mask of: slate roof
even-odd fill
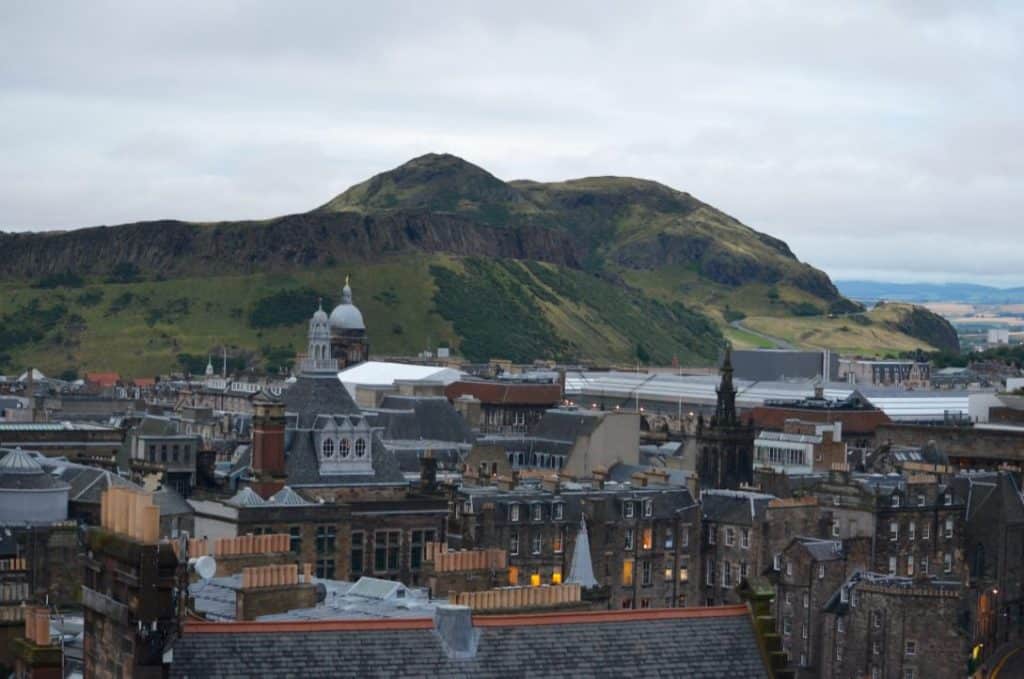
[[[194,513],[193,509],[184,498],[170,487],[164,487],[152,494],[155,505],[159,508],[161,517],[177,515],[190,515]]]
[[[755,521],[763,519],[769,503],[775,496],[752,492],[714,489],[701,491],[701,506],[704,519],[712,522],[740,525],[752,525]]]
[[[419,439],[456,442],[470,442],[473,438],[469,425],[445,397],[386,396],[383,400],[379,408],[367,411],[367,417],[373,426],[382,428],[382,436],[385,440],[394,439],[414,440]]]
[[[628,676],[709,678],[732,677],[769,677],[748,611],[742,606],[701,609],[672,609],[474,618],[474,632],[479,634],[474,654],[467,658],[451,658],[432,620],[362,621],[295,623],[187,623],[174,648],[170,677],[187,678],[271,676],[318,677],[545,677],[549,676],[600,677]]]
[[[53,473],[60,478],[70,484],[69,501],[90,504],[100,504],[102,493],[110,487],[137,487],[135,484],[109,471],[93,467],[71,463],[67,463],[57,467]]]
[[[445,389],[445,396],[452,401],[464,395],[471,396],[486,404],[543,405],[555,405],[562,399],[561,385],[557,383],[526,382],[520,383],[506,381],[471,379],[452,382]]]
[[[385,485],[404,486],[408,484],[393,454],[384,447],[377,434],[372,437],[372,452],[371,461],[373,473],[367,474],[321,475],[312,432],[318,417],[322,415],[346,415],[363,416],[361,411],[335,374],[318,375],[300,374],[284,394],[284,399],[287,422],[286,439],[286,469],[289,485],[294,487],[362,486]]]
[[[244,487],[229,499],[225,501],[228,504],[240,507],[266,506],[267,502],[249,487]]]
[[[603,411],[581,409],[555,408],[546,411],[532,433],[533,437],[566,442],[575,442],[579,436],[592,433],[598,426],[605,415]]]

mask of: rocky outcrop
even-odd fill
[[[230,222],[202,225],[169,220],[41,234],[0,234],[0,277],[7,279],[32,279],[51,273],[71,271],[81,275],[105,274],[117,263],[128,262],[136,265],[145,276],[217,275],[351,262],[371,261],[389,253],[416,251],[539,260],[578,269],[581,257],[571,236],[561,231],[527,224],[497,229],[458,216],[430,213],[397,213],[377,215],[317,212],[282,217],[264,222]]]
[[[959,339],[955,328],[949,321],[923,307],[907,305],[899,305],[901,312],[899,319],[887,324],[893,329],[920,340],[940,350],[952,353],[959,353],[960,349]]]

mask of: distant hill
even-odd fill
[[[864,302],[872,302],[880,300],[902,301],[919,303],[936,302],[959,302],[977,304],[1024,304],[1024,287],[1012,288],[998,288],[980,285],[957,283],[942,284],[912,283],[908,284],[865,281],[837,281],[836,285],[843,294],[850,298]]]
[[[227,344],[238,365],[280,367],[304,344],[305,323],[321,296],[329,307],[346,275],[352,275],[356,303],[364,310],[374,354],[410,354],[445,344],[471,359],[594,361],[609,363],[711,364],[727,338],[740,345],[765,341],[731,324],[762,319],[799,319],[804,327],[863,310],[840,294],[826,274],[798,260],[783,241],[757,231],[686,193],[646,179],[597,177],[558,182],[504,181],[454,155],[428,154],[358,184],[310,212],[257,221],[194,223],[167,220],[49,233],[0,235],[0,371],[32,364],[53,372],[69,368],[110,368],[141,375],[204,363],[206,355]],[[883,340],[936,346],[942,338],[894,331]],[[859,350],[889,349],[877,333],[863,332],[856,339]],[[875,322],[864,314],[860,328]]]

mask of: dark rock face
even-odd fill
[[[581,258],[569,234],[538,226],[525,225],[496,229],[453,215],[425,213],[397,213],[369,216],[352,213],[309,213],[282,217],[263,223],[233,221],[204,226],[175,221],[146,222],[113,227],[99,227],[54,234],[0,234],[0,248],[6,256],[0,259],[0,278],[32,278],[55,272],[73,271],[83,274],[103,274],[117,263],[131,262],[147,275],[179,276],[183,275],[288,269],[292,267],[322,265],[330,261],[351,262],[369,261],[384,254],[418,250],[465,255],[539,260],[578,269]]]
[[[922,340],[943,351],[957,353],[961,350],[959,340],[956,330],[948,320],[922,307],[914,306],[905,314],[899,322],[892,324],[895,329],[908,335]]]

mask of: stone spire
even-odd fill
[[[733,368],[731,362],[731,345],[727,345],[723,362],[720,370],[721,381],[717,391],[717,399],[716,410],[713,425],[720,427],[734,426],[738,423],[736,411],[736,390],[733,384]]]
[[[214,369],[212,365],[212,356],[208,355],[208,363],[205,369],[205,375],[208,377],[213,376],[214,372]]]
[[[575,543],[569,576],[566,582],[579,584],[584,588],[596,587],[598,583],[594,575],[588,536],[585,521],[585,516],[581,516],[580,526]]]

